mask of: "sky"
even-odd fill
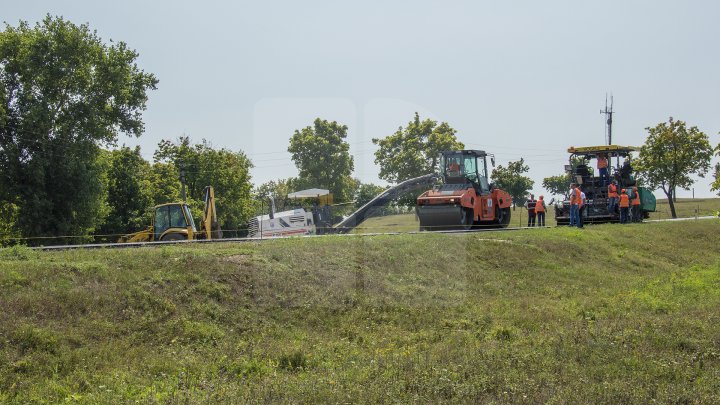
[[[244,151],[254,163],[252,174],[255,184],[298,174],[286,150],[293,131],[311,125],[316,116],[348,125],[348,140],[355,163],[354,176],[365,182],[384,184],[377,176],[372,138],[383,138],[408,123],[417,110],[421,117],[450,123],[467,147],[495,154],[497,165],[524,158],[530,168],[535,194],[542,194],[542,178],[561,173],[568,158],[567,147],[605,144],[605,119],[600,113],[608,93],[614,96],[613,142],[622,145],[642,145],[648,133],[644,129],[674,117],[702,129],[716,146],[720,141],[720,23],[720,1],[576,1],[312,1],[114,1],[82,0],[22,1],[3,0],[0,19],[14,26],[20,20],[36,22],[48,14],[59,15],[75,23],[88,23],[103,40],[123,41],[139,53],[138,66],[159,78],[158,90],[152,91],[144,117],[146,132],[139,138],[121,137],[118,144],[139,145],[148,160],[159,141],[186,135],[197,141],[207,139],[213,146]],[[694,184],[695,197],[710,197],[710,175]],[[692,191],[679,191],[679,197],[692,196]]]

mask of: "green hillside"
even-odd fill
[[[341,236],[276,240],[260,243],[226,243],[117,250],[38,252],[20,248],[0,251],[0,402],[166,403],[315,402],[497,402],[625,403],[630,402],[720,402],[720,252],[717,219],[676,223],[595,226],[582,229],[561,228],[452,235]]]

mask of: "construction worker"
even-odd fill
[[[544,196],[540,195],[537,201],[536,200],[535,211],[537,218],[537,226],[540,227],[544,227],[545,225],[545,217],[546,207],[544,201]]]
[[[630,199],[627,193],[627,189],[622,189],[619,199],[620,215],[620,223],[624,224],[628,222],[628,217],[630,206]]]
[[[602,183],[602,186],[605,186],[607,184],[608,176],[608,160],[605,154],[598,154],[597,159],[597,166]]]
[[[579,225],[578,226],[579,228],[583,228],[583,218],[585,210],[586,198],[585,192],[581,191],[580,202],[580,204],[578,212]]]
[[[617,208],[619,197],[617,190],[617,184],[616,180],[612,180],[608,186],[608,211],[611,216],[615,215]]]
[[[574,183],[571,184],[570,199],[570,219],[569,226],[579,226],[579,207],[581,200],[581,191],[579,187]]]
[[[459,175],[460,170],[460,166],[457,160],[456,159],[452,159],[448,164],[448,174],[452,176],[456,176]]]
[[[529,198],[528,199],[525,204],[525,208],[527,209],[528,213],[528,227],[534,227],[536,222],[536,210],[535,212],[536,205],[536,201],[533,194],[530,194]]]
[[[633,197],[631,200],[631,208],[632,222],[641,222],[641,206],[640,195],[638,191],[637,187],[633,187]]]

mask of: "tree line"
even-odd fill
[[[249,173],[253,163],[243,152],[214,147],[205,140],[195,143],[188,137],[161,141],[150,159],[145,159],[140,149],[117,145],[120,133],[138,137],[145,131],[142,119],[150,91],[157,89],[158,78],[136,66],[138,54],[123,42],[105,42],[87,25],[76,25],[60,17],[48,17],[33,26],[24,21],[15,26],[7,24],[0,34],[0,236],[5,237],[40,237],[70,235],[85,239],[91,235],[117,235],[139,230],[149,223],[151,206],[181,199],[181,183],[187,185],[187,201],[198,216],[204,185],[215,186],[219,217],[223,229],[242,230],[251,216],[268,211],[262,200],[272,195],[283,209],[289,192],[314,187],[330,189],[336,203],[345,204],[348,210],[359,207],[385,188],[374,184],[364,184],[352,176],[355,163],[349,151],[346,125],[320,118],[290,135],[288,151],[299,172],[296,177],[281,178],[253,187]],[[671,117],[669,121],[648,129],[648,138],[636,163],[642,181],[651,188],[661,188],[672,201],[677,188],[690,188],[692,174],[703,176],[711,169],[710,160],[720,149],[712,147],[706,134]],[[380,179],[393,184],[437,170],[439,152],[466,148],[450,124],[422,118],[416,113],[408,123],[387,136],[373,139]],[[524,200],[534,183],[526,174],[530,169],[522,158],[494,168],[491,175],[492,184],[509,192],[517,204]],[[570,180],[563,174],[543,179],[543,187],[554,194],[565,194]],[[415,195],[406,195],[392,209],[414,206]],[[715,168],[713,190],[720,190],[720,163]]]

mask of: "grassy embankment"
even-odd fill
[[[103,251],[36,252],[18,248],[0,251],[0,402],[72,401],[89,402],[240,402],[246,400],[308,402],[436,402],[440,401],[519,402],[720,402],[720,248],[717,242],[718,220],[590,227],[583,230],[560,228],[501,233],[449,235],[429,234],[368,237],[297,238],[256,243],[197,245]]]
[[[404,214],[370,218],[353,231],[353,233],[394,232],[402,232],[417,231],[419,227],[415,214]],[[702,216],[713,215],[720,210],[720,198],[709,198],[707,199],[679,199],[675,205],[678,217],[683,218]],[[670,209],[666,199],[657,200],[656,212],[651,213],[649,219],[666,219],[671,218]],[[527,226],[527,210],[522,207],[518,207],[512,212],[511,227]],[[546,215],[546,226],[555,226],[554,212],[551,207]]]

